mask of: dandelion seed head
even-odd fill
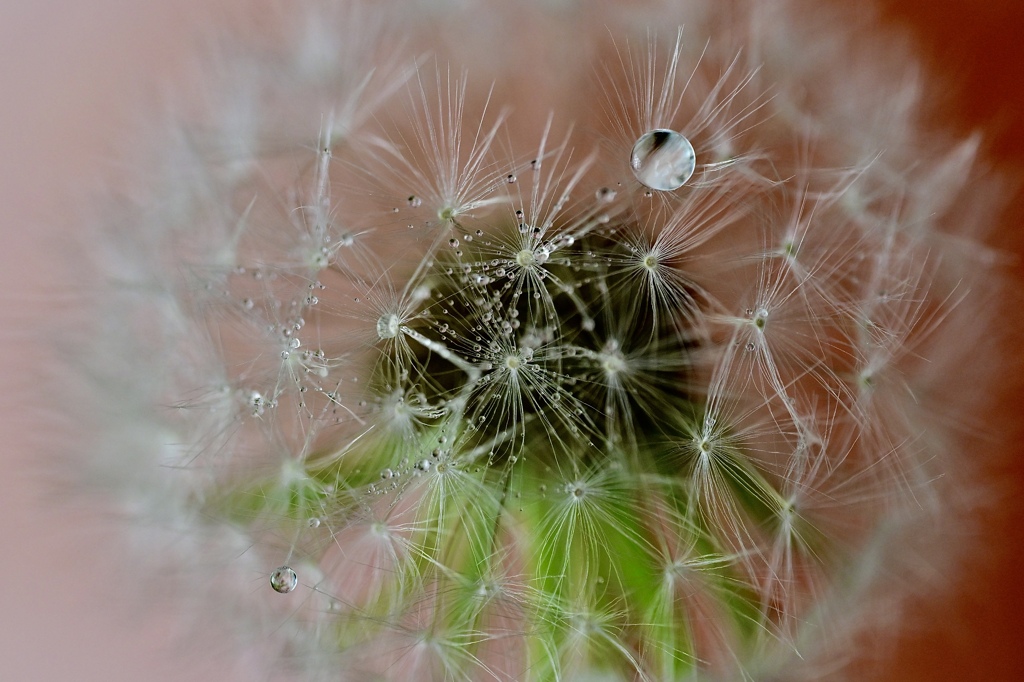
[[[838,676],[881,605],[912,590],[896,578],[934,552],[921,529],[956,525],[949,471],[961,471],[952,414],[968,414],[965,400],[940,388],[967,318],[951,314],[991,272],[968,233],[961,218],[980,199],[939,197],[974,160],[978,144],[944,145],[936,164],[903,86],[888,77],[893,65],[872,55],[875,41],[838,40],[856,27],[812,21],[787,0],[772,4],[784,21],[746,0],[728,6],[701,0],[691,7],[660,1],[622,16],[611,4],[566,5],[552,15],[537,4],[461,3],[457,18],[444,8],[375,3],[344,11],[309,10],[297,41],[281,40],[279,57],[252,57],[234,103],[214,127],[163,156],[176,183],[130,214],[109,244],[115,269],[103,311],[107,332],[88,370],[105,382],[96,390],[131,418],[110,418],[101,446],[134,517],[166,519],[210,566],[234,566],[291,598],[266,602],[245,589],[211,598],[246,633],[280,645],[274,665],[322,677],[627,680],[812,678],[824,663]],[[531,47],[573,45],[573,59],[506,44],[495,17],[516,20]],[[166,357],[158,371],[132,372],[128,357]],[[406,36],[387,58],[377,43],[389,31]],[[465,20],[475,27],[456,41],[441,39]],[[889,97],[890,127],[872,107]],[[217,528],[234,541],[207,542]]]

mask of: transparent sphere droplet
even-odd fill
[[[399,333],[401,321],[397,315],[392,313],[383,315],[378,319],[376,327],[379,338],[383,340],[397,337]]]
[[[270,577],[270,582],[272,587],[276,592],[284,594],[292,592],[296,587],[298,583],[297,575],[294,570],[287,566],[282,566],[273,571]]]
[[[678,189],[690,179],[695,169],[695,151],[689,140],[680,133],[664,129],[656,129],[646,133],[637,140],[633,147],[630,160],[630,166],[636,178],[645,186],[655,190],[666,191]]]

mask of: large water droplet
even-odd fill
[[[272,587],[276,592],[284,594],[288,593],[294,590],[298,583],[297,575],[294,570],[287,566],[282,566],[273,571],[270,577],[270,582]]]
[[[656,129],[643,134],[633,146],[630,161],[631,168],[638,181],[647,187],[655,190],[668,191],[678,189],[690,179],[695,169],[695,151],[689,140],[679,133],[664,129]]]

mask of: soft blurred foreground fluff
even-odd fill
[[[786,1],[452,2],[307,5],[271,16],[278,32],[212,61],[205,111],[191,123],[151,130],[138,186],[109,213],[95,252],[105,279],[81,353],[98,436],[90,446],[91,482],[135,529],[134,563],[199,620],[214,620],[263,661],[267,677],[336,680],[837,680],[896,633],[901,603],[950,577],[980,491],[973,470],[984,451],[980,415],[1000,358],[990,348],[995,256],[977,242],[992,222],[995,191],[975,162],[978,142],[923,134],[917,73],[907,55],[866,18]]]

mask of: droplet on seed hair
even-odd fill
[[[376,326],[379,338],[383,340],[397,337],[400,329],[400,320],[397,315],[392,313],[381,316],[378,320]]]
[[[655,190],[668,191],[678,189],[690,179],[695,169],[695,151],[689,140],[679,133],[664,129],[656,129],[646,133],[637,140],[633,147],[630,160],[630,166],[636,178],[645,186]]]
[[[297,575],[294,570],[287,566],[282,566],[273,571],[270,577],[270,582],[272,587],[276,592],[284,594],[291,592],[296,588],[298,582]]]

